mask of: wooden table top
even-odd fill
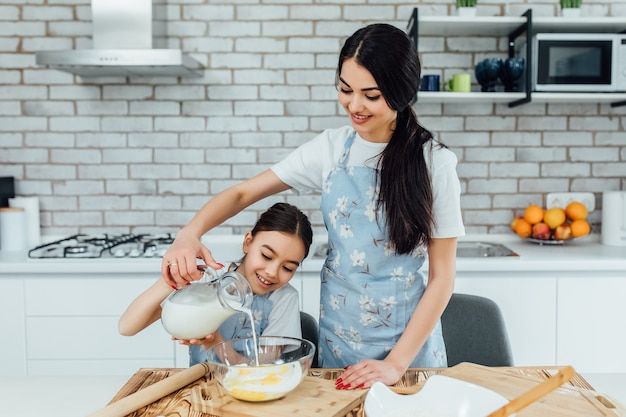
[[[306,417],[310,414],[301,407],[312,395],[312,391],[326,390],[322,397],[317,398],[318,409],[309,415],[323,415],[329,417],[364,417],[363,403],[367,390],[334,390],[334,382],[342,373],[344,369],[311,369],[302,385],[282,399],[263,403],[250,403],[234,399],[222,391],[216,381],[212,380],[210,373],[181,389],[127,416],[136,417],[178,416],[182,417],[265,416],[292,416]],[[546,379],[558,372],[561,367],[504,367],[492,368],[467,363],[448,368],[410,368],[395,386],[406,387],[423,384],[431,375],[442,374],[482,385],[493,390],[510,399],[541,381]],[[577,417],[581,415],[588,417],[604,416],[609,417],[616,417],[620,415],[609,408],[594,403],[597,399],[592,387],[581,375],[577,374],[552,395],[558,406],[551,404],[540,404],[532,411],[533,404],[527,408],[530,412],[517,412],[518,417],[531,416],[548,416],[553,417],[568,416]],[[179,368],[141,368],[134,374],[111,401],[112,403],[183,370]],[[337,404],[347,399],[330,399],[337,393],[345,393],[349,391],[354,396],[351,409],[337,408]],[[567,402],[582,408],[581,412],[575,411],[562,411],[563,395]],[[297,413],[293,414],[298,407],[294,408],[297,403],[300,407]]]

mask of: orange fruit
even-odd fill
[[[529,224],[533,225],[542,221],[544,216],[544,211],[542,207],[535,205],[529,205],[525,210],[524,214],[524,218]]]
[[[559,207],[554,207],[545,211],[544,215],[543,220],[551,229],[555,229],[566,221],[566,215],[565,210]]]
[[[573,221],[578,220],[585,220],[588,214],[588,211],[585,205],[578,201],[574,201],[569,203],[565,209],[566,216]]]
[[[576,220],[571,223],[570,228],[571,228],[572,236],[576,238],[584,236],[589,234],[590,232],[590,224],[585,220]]]
[[[515,233],[521,237],[526,238],[530,236],[532,232],[532,225],[527,221],[523,218],[519,218],[516,222],[515,227]]]

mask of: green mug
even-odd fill
[[[448,90],[452,92],[471,92],[471,75],[468,73],[461,73],[459,74],[455,74],[452,79],[448,80]]]

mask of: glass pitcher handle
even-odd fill
[[[204,273],[203,277],[197,282],[212,282],[220,278],[223,274],[225,269],[215,270],[212,268],[205,264],[198,264],[197,267],[198,270]]]
[[[223,306],[238,311],[242,311],[242,309],[250,309],[252,305],[252,301],[253,293],[249,283],[242,275],[234,271],[229,271],[220,277],[219,294],[219,298]]]

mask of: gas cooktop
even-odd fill
[[[158,258],[162,257],[174,240],[173,234],[112,234],[92,235],[78,234],[39,246],[29,251],[28,256],[33,259],[80,258]]]

